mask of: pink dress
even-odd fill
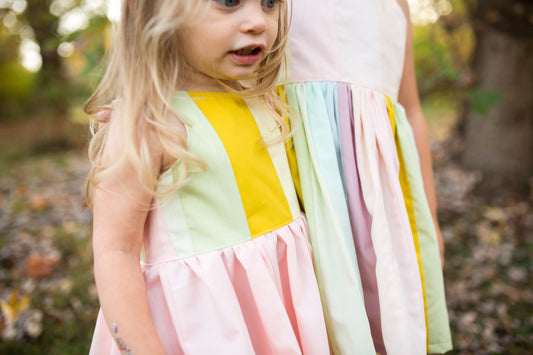
[[[146,224],[141,260],[153,321],[168,354],[214,355],[290,354],[329,355],[329,347],[316,279],[314,273],[306,220],[300,209],[291,174],[284,144],[266,146],[260,143],[263,136],[268,140],[276,126],[272,117],[257,99],[242,99],[226,93],[177,92],[174,100],[176,112],[188,123],[188,149],[209,165],[208,171],[192,174],[185,185],[163,200],[155,201]],[[89,354],[119,354],[119,350],[100,312]],[[170,183],[179,172],[179,163],[159,178],[164,183]]]

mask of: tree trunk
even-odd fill
[[[477,169],[484,173],[484,186],[513,182],[525,185],[533,175],[533,5],[530,0],[479,0],[473,18],[476,41],[473,63],[473,72],[475,76],[478,92],[498,92],[501,96],[488,111],[485,115],[475,111],[471,104],[465,109],[464,126],[464,145],[463,162],[466,167]]]
[[[60,40],[57,30],[58,28],[59,18],[52,14],[49,9],[51,0],[35,0],[27,2],[27,8],[25,12],[25,16],[29,24],[33,29],[36,41],[40,48],[40,52],[42,60],[42,66],[38,76],[38,95],[41,100],[45,101],[43,104],[54,109],[58,113],[65,113],[68,108],[69,94],[64,92],[64,86],[68,82],[63,69],[63,62],[57,51]]]

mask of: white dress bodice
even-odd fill
[[[334,81],[347,82],[376,90],[385,94],[393,99],[397,99],[404,61],[407,22],[403,12],[396,0],[292,0],[291,27],[289,42],[290,82],[321,81]]]

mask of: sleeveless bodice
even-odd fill
[[[268,144],[279,132],[276,122],[258,99],[243,99],[228,93],[177,92],[174,99],[174,105],[178,114],[187,124],[187,149],[207,165],[207,171],[191,173],[186,184],[160,201],[150,215],[145,241],[145,262],[149,264],[186,257],[234,245],[257,237],[286,225],[301,215],[284,144]],[[162,174],[160,180],[162,184],[170,185],[180,172],[180,164],[176,164],[173,168]],[[161,247],[162,241],[172,247]]]
[[[380,91],[393,99],[397,98],[403,68],[407,23],[403,12],[396,0],[292,0],[292,20],[289,38],[290,67],[289,82],[320,81],[329,81],[346,82]]]

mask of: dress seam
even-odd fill
[[[198,253],[186,256],[180,257],[175,258],[154,263],[146,264],[141,263],[141,267],[144,271],[153,267],[157,267],[165,264],[188,259],[188,258],[199,257],[205,254],[222,251],[221,250],[239,246],[249,242],[252,242],[266,236],[279,230],[283,228],[288,228],[289,225],[300,220],[304,218],[304,214],[302,213],[286,223],[274,228],[273,229],[258,235],[254,237],[253,236],[249,238],[236,243],[220,247],[215,249],[203,251]]]

